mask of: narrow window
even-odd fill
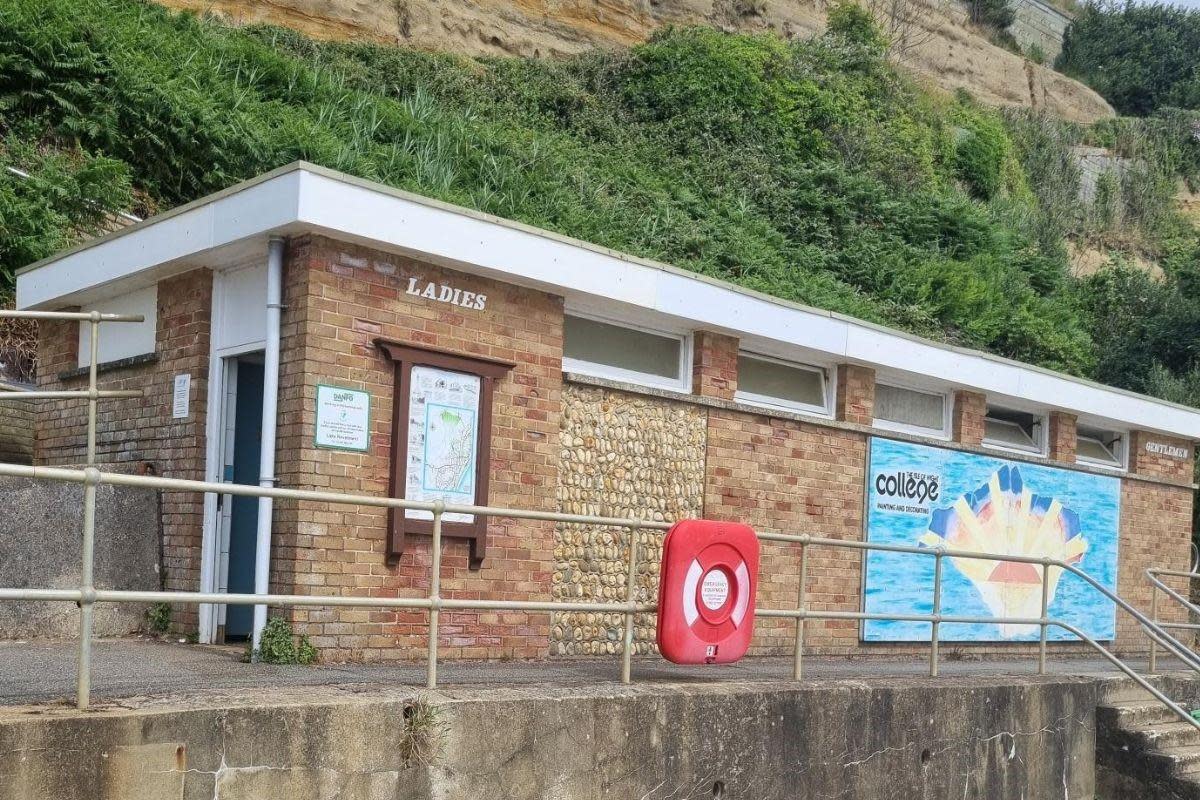
[[[690,374],[687,364],[689,356],[686,336],[646,330],[569,314],[564,318],[564,370],[624,381],[684,391],[689,390]]]
[[[989,446],[1026,452],[1044,454],[1046,449],[1045,430],[1045,416],[1031,412],[994,406],[989,404],[986,410],[984,444]]]
[[[948,401],[945,394],[919,390],[876,382],[874,412],[876,426],[888,429],[940,438],[948,438]]]
[[[1087,426],[1077,426],[1077,461],[1093,465],[1119,469],[1125,467],[1126,437],[1124,433]]]
[[[735,399],[743,402],[789,410],[796,410],[830,416],[831,400],[826,370],[820,368],[776,359],[746,352],[741,352],[738,359],[737,388]]]
[[[99,301],[84,307],[84,311],[99,311],[103,313],[138,314],[144,316],[144,321],[139,323],[124,322],[102,325],[98,343],[98,364],[104,364],[155,352],[157,325],[157,284],[133,292]],[[79,340],[78,364],[80,368],[90,366],[91,340],[91,322],[80,321],[79,326]]]

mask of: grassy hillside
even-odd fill
[[[632,51],[589,55],[564,61],[468,60],[402,49],[313,42],[277,28],[230,29],[133,0],[8,0],[0,11],[0,161],[37,174],[35,182],[0,174],[0,275],[52,251],[94,223],[98,208],[131,207],[144,213],[181,203],[299,158],[729,280],[776,295],[1133,388],[1190,397],[1197,339],[1180,336],[1200,315],[1200,244],[1169,208],[1174,182],[1196,162],[1195,144],[1171,121],[1085,131],[1019,112],[1000,113],[918,88],[888,64],[887,45],[856,6],[836,8],[827,35],[800,43],[697,29],[668,31]],[[1097,135],[1135,151],[1144,163],[1086,208],[1076,200],[1079,175],[1066,153],[1071,144]],[[1083,283],[1068,276],[1066,237],[1100,237],[1162,260],[1168,279],[1158,284],[1118,265]]]

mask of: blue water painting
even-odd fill
[[[1120,486],[1118,478],[873,437],[867,491],[867,540],[872,542],[1053,558],[1074,564],[1110,590],[1117,590]],[[1040,613],[1042,584],[1040,566],[946,557],[943,564],[942,615],[1036,619]],[[934,557],[924,555],[868,551],[865,557],[864,610],[869,613],[933,614]],[[1049,617],[1072,624],[1097,641],[1115,639],[1115,605],[1079,577],[1068,572],[1051,570]],[[1038,625],[942,623],[938,637],[944,641],[1034,641],[1040,637]],[[863,641],[930,641],[930,623],[870,620],[863,622]],[[1054,640],[1075,639],[1074,634],[1052,626],[1047,635]]]

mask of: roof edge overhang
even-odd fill
[[[931,378],[940,383],[1060,409],[1121,425],[1200,441],[1200,410],[1115,388],[994,355],[940,343],[836,313],[808,307],[667,265],[622,253],[537,228],[433,200],[303,162],[297,162],[24,267],[17,272],[17,304],[20,309],[58,309],[114,283],[130,288],[205,264],[218,267],[222,249],[279,234],[316,233],[565,296],[571,302],[597,307],[614,306],[672,318],[692,326],[823,354],[830,359]]]

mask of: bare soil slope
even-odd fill
[[[173,7],[217,13],[238,21],[269,22],[289,27],[318,38],[375,40],[472,55],[495,54],[546,56],[570,54],[599,46],[626,46],[645,39],[655,28],[670,24],[708,24],[731,30],[773,30],[787,36],[812,34],[824,28],[827,3],[820,0],[160,0]],[[902,61],[933,85],[951,91],[963,87],[986,104],[1041,107],[1065,119],[1087,122],[1114,115],[1112,109],[1099,95],[1081,84],[993,45],[969,24],[964,6],[954,0],[914,0],[915,22],[909,38],[917,43],[906,52]]]

